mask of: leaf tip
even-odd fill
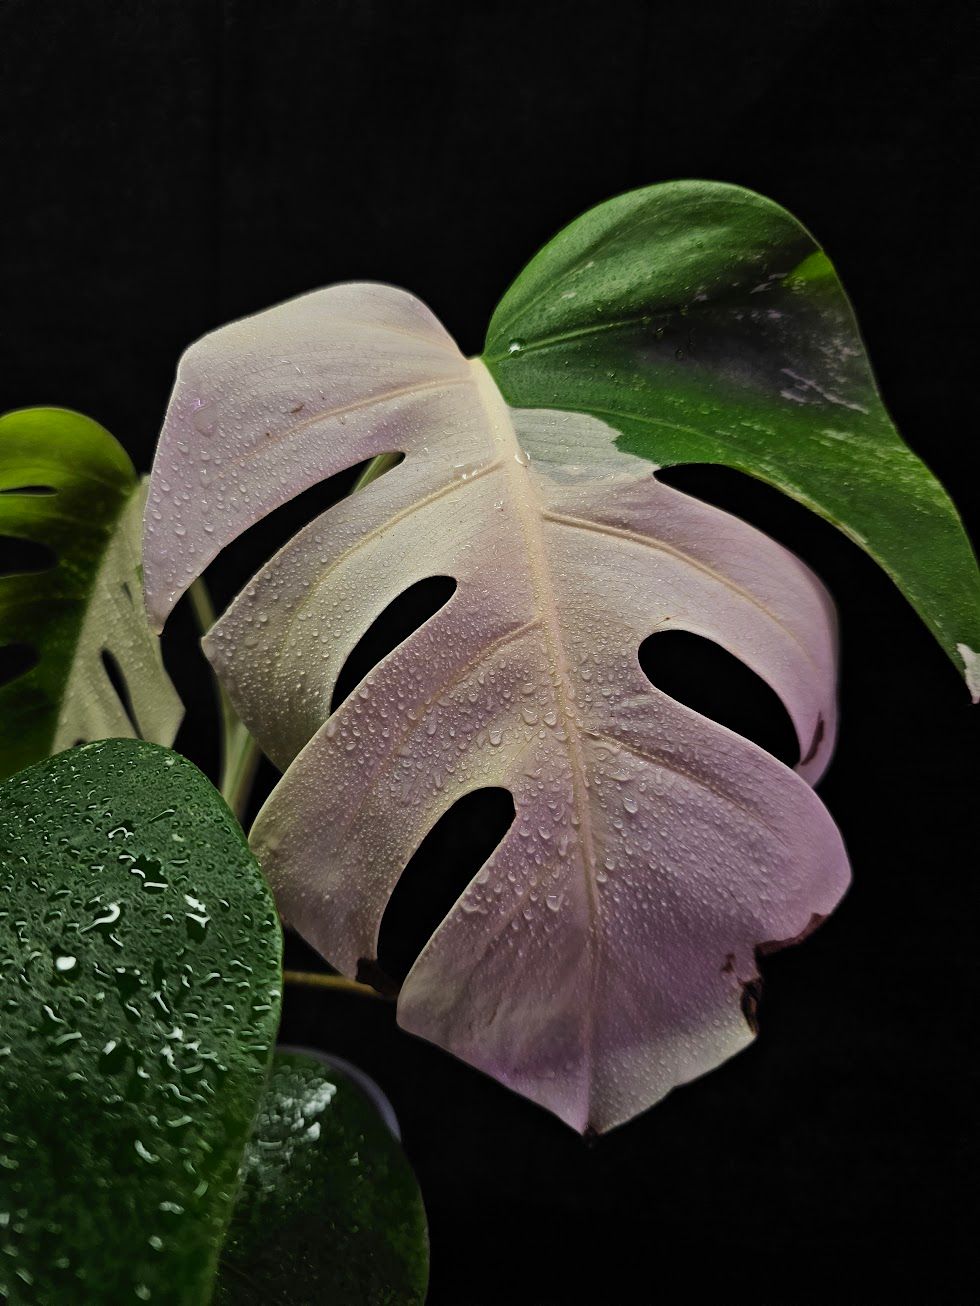
[[[964,665],[964,677],[974,705],[980,702],[980,655],[969,646],[964,643],[957,643],[956,647]]]

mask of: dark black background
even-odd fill
[[[405,285],[429,303],[468,352],[478,352],[492,307],[527,256],[577,212],[626,188],[685,175],[741,182],[775,198],[801,217],[826,246],[854,300],[886,400],[908,441],[946,482],[974,527],[978,322],[967,284],[975,242],[976,8],[972,1],[734,3],[409,0],[0,0],[2,283],[0,409],[47,402],[78,408],[102,420],[147,469],[179,351],[209,327],[320,284],[363,277]],[[540,1111],[439,1051],[395,1030],[391,1006],[352,996],[289,992],[284,1034],[343,1054],[373,1074],[394,1102],[431,1217],[433,1306],[694,1301],[703,1290],[732,1303],[971,1301],[964,1259],[972,1220],[970,1124],[978,1087],[970,1024],[977,964],[976,727],[961,680],[883,574],[831,528],[761,485],[722,471],[688,471],[686,485],[750,518],[806,557],[838,597],[842,620],[842,742],[821,793],[846,835],[855,884],[836,916],[803,946],[767,959],[762,1036],[749,1052],[592,1146]],[[215,764],[207,680],[184,615],[177,614],[167,652],[190,712],[179,744],[209,770]],[[307,501],[252,534],[214,571],[218,599],[225,601],[270,546],[316,505]],[[466,837],[457,829],[429,859],[455,862]]]

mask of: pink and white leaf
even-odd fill
[[[810,787],[827,763],[835,733],[834,611],[820,583],[796,557],[743,522],[659,483],[647,462],[616,447],[614,430],[583,414],[509,409],[480,360],[466,360],[427,309],[402,291],[373,284],[339,286],[309,295],[207,336],[184,356],[151,481],[144,560],[148,605],[160,624],[184,588],[245,528],[316,481],[383,451],[404,452],[400,465],[302,530],[247,587],[205,641],[208,654],[245,723],[285,773],[251,833],[286,918],[343,973],[376,956],[381,916],[403,869],[430,828],[462,795],[490,785],[508,788],[516,805],[513,825],[422,950],[398,995],[398,1021],[550,1109],[577,1129],[607,1130],[728,1057],[753,1038],[741,1004],[759,946],[797,939],[833,909],[849,882],[846,855],[832,820]],[[636,656],[646,636],[667,628],[693,631],[727,648],[773,686],[794,722],[804,760],[794,773],[757,746],[675,701],[648,683]],[[458,585],[448,603],[381,662],[331,716],[331,695],[346,658],[372,620],[416,580],[450,575]]]

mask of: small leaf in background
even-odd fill
[[[849,302],[827,257],[809,233],[779,205],[740,187],[701,181],[678,181],[637,190],[600,204],[571,223],[534,257],[505,294],[490,323],[484,358],[509,404],[591,413],[619,431],[621,447],[661,465],[718,462],[766,480],[841,528],[885,569],[926,622],[967,683],[975,702],[980,693],[980,573],[957,512],[938,481],[902,441],[881,402]]]
[[[270,894],[239,828],[215,790],[193,764],[155,745],[123,740],[71,749],[0,784],[0,1183],[0,1294],[15,1302],[160,1303],[188,1306],[206,1301],[235,1190],[239,1162],[264,1085],[279,1015],[281,935]]]
[[[399,1144],[373,1104],[349,1077],[324,1061],[294,1052],[278,1052],[242,1166],[242,1185],[221,1259],[215,1301],[223,1306],[322,1306],[419,1306],[424,1301],[428,1275],[428,1243],[425,1213],[416,1180]]]
[[[40,759],[81,741],[135,735],[166,745],[172,742],[181,718],[181,705],[164,670],[159,645],[148,626],[141,597],[140,542],[145,492],[126,453],[112,436],[94,421],[68,410],[36,408],[0,416],[0,537],[7,537],[8,549],[23,551],[25,541],[42,548],[41,557],[51,564],[41,571],[21,571],[17,553],[0,569],[0,669],[6,653],[14,677],[0,687],[0,778]],[[124,681],[130,710],[118,691]]]

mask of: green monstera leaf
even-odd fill
[[[20,658],[21,673],[0,688],[0,776],[7,775],[79,741],[135,735],[169,746],[181,719],[181,705],[163,667],[158,642],[149,631],[141,601],[140,540],[145,490],[120,444],[96,422],[67,410],[37,408],[0,416],[0,536],[44,546],[56,556],[51,567],[40,572],[0,575],[0,651]],[[129,705],[119,695],[120,678],[128,689]]]
[[[17,1303],[160,1303],[188,1306],[209,1301],[219,1249],[234,1201],[240,1161],[264,1087],[279,1016],[281,933],[269,891],[232,815],[204,776],[178,755],[140,741],[118,740],[72,749],[29,768],[0,785],[0,1055],[0,1298]]]
[[[601,204],[571,223],[535,256],[506,293],[490,323],[483,359],[512,406],[571,410],[596,416],[620,433],[620,446],[657,464],[722,463],[767,481],[839,526],[888,572],[964,675],[975,702],[980,693],[980,576],[960,519],[938,481],[900,439],[879,396],[850,305],[831,264],[810,234],[780,206],[738,186],[685,180],[637,190]]]
[[[225,1306],[260,1306],[288,1302],[293,1306],[315,1306],[328,1302],[375,1306],[422,1306],[428,1280],[428,1244],[425,1212],[415,1178],[395,1136],[357,1084],[334,1065],[285,1049],[276,1054],[270,1079],[242,1165],[242,1186],[222,1256],[215,1300]]]

